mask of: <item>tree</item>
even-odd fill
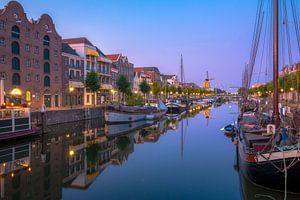
[[[145,81],[147,80],[143,80],[139,86],[140,91],[144,94],[145,105],[146,103],[146,94],[150,92],[151,88],[150,85]]]
[[[100,77],[98,73],[94,71],[90,71],[92,72],[88,72],[86,78],[85,83],[85,87],[93,93],[95,93],[99,91],[101,87],[100,81]],[[96,102],[95,103],[96,105]]]
[[[170,93],[171,91],[174,95],[177,91],[178,93],[178,90],[176,86],[174,85],[173,84],[170,88]]]
[[[143,105],[144,101],[142,95],[138,94],[131,94],[127,96],[127,105],[130,106],[134,106],[139,105],[139,106]]]
[[[152,85],[152,89],[151,87],[152,92],[156,97],[157,100],[157,96],[161,90],[161,89],[160,85],[156,82],[155,81]]]
[[[116,83],[118,89],[121,94],[122,92],[122,98],[124,104],[124,95],[126,94],[130,94],[130,83],[127,78],[126,76],[122,75],[118,78],[118,79]]]

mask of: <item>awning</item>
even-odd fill
[[[113,86],[109,84],[101,84],[101,89],[106,90],[112,90],[113,88]]]
[[[73,81],[69,81],[69,87],[80,88],[84,88],[84,83],[80,82]]]
[[[86,55],[99,57],[99,53],[95,50],[89,49],[87,48],[85,52]]]

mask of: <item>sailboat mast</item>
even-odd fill
[[[277,127],[279,124],[279,110],[278,105],[279,101],[278,78],[278,1],[280,0],[274,0],[273,3],[274,1],[273,10],[274,8],[273,15],[274,20],[273,31],[273,122]]]

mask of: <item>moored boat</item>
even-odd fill
[[[105,121],[109,123],[126,123],[139,121],[144,120],[155,120],[161,118],[167,112],[166,108],[162,102],[160,102],[158,107],[150,107],[132,106],[128,106],[110,107],[105,113]]]
[[[8,140],[16,138],[23,137],[31,135],[35,133],[31,125],[31,119],[30,108],[26,107],[6,107],[8,108],[4,108],[0,109],[0,140]]]

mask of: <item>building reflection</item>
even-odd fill
[[[134,152],[134,145],[146,143],[154,143],[158,141],[161,135],[170,130],[178,129],[180,120],[190,116],[188,115],[178,119],[167,119],[154,123],[149,123],[126,125],[126,128],[121,126],[115,127],[108,127],[100,120],[85,121],[54,126],[49,127],[49,132],[39,137],[8,143],[0,146],[0,199],[62,199],[62,188],[87,189],[104,170],[111,165],[121,165],[127,161],[129,156]],[[121,135],[119,130],[123,130]],[[201,111],[192,111],[198,113]],[[194,117],[194,113],[190,117]]]

